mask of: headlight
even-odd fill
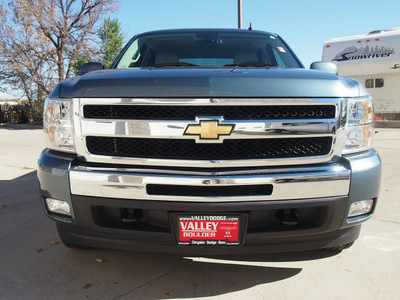
[[[73,137],[72,110],[72,105],[71,100],[67,99],[51,98],[47,98],[45,103],[44,118],[44,130],[46,135],[46,139],[47,147],[53,149],[70,152],[75,152],[75,147]]]
[[[372,100],[370,96],[361,98],[348,99],[347,106],[347,115],[346,138],[344,153],[352,153],[366,150],[371,148],[373,139],[374,129],[374,114]]]

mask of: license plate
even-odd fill
[[[192,215],[185,216],[178,216],[179,237],[178,244],[181,245],[239,245],[240,216]]]

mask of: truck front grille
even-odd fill
[[[224,143],[206,144],[197,143],[193,140],[183,139],[163,139],[141,138],[104,137],[94,136],[86,136],[86,143],[88,151],[92,154],[99,155],[144,158],[171,159],[204,160],[225,160],[248,159],[262,159],[285,158],[320,156],[329,154],[332,146],[332,137],[283,138],[257,139],[227,139],[222,142]]]
[[[165,120],[193,120],[197,117],[206,116],[223,116],[225,120],[257,120],[304,119],[330,119],[335,118],[336,108],[334,105],[255,105],[245,106],[241,105],[231,106],[220,106],[216,105],[200,106],[175,106],[166,105],[162,106],[158,105],[84,105],[84,117],[88,119],[108,119]]]

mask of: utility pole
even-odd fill
[[[238,0],[238,28],[241,29],[242,29],[242,0]]]

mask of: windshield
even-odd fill
[[[291,52],[278,36],[271,34],[247,31],[239,32],[225,32],[205,31],[185,32],[162,32],[146,34],[138,36],[125,50],[123,54],[119,59],[115,67],[119,69],[133,68],[162,67],[219,67],[223,66],[254,67],[265,67],[269,66],[285,68],[297,68],[302,67]]]

